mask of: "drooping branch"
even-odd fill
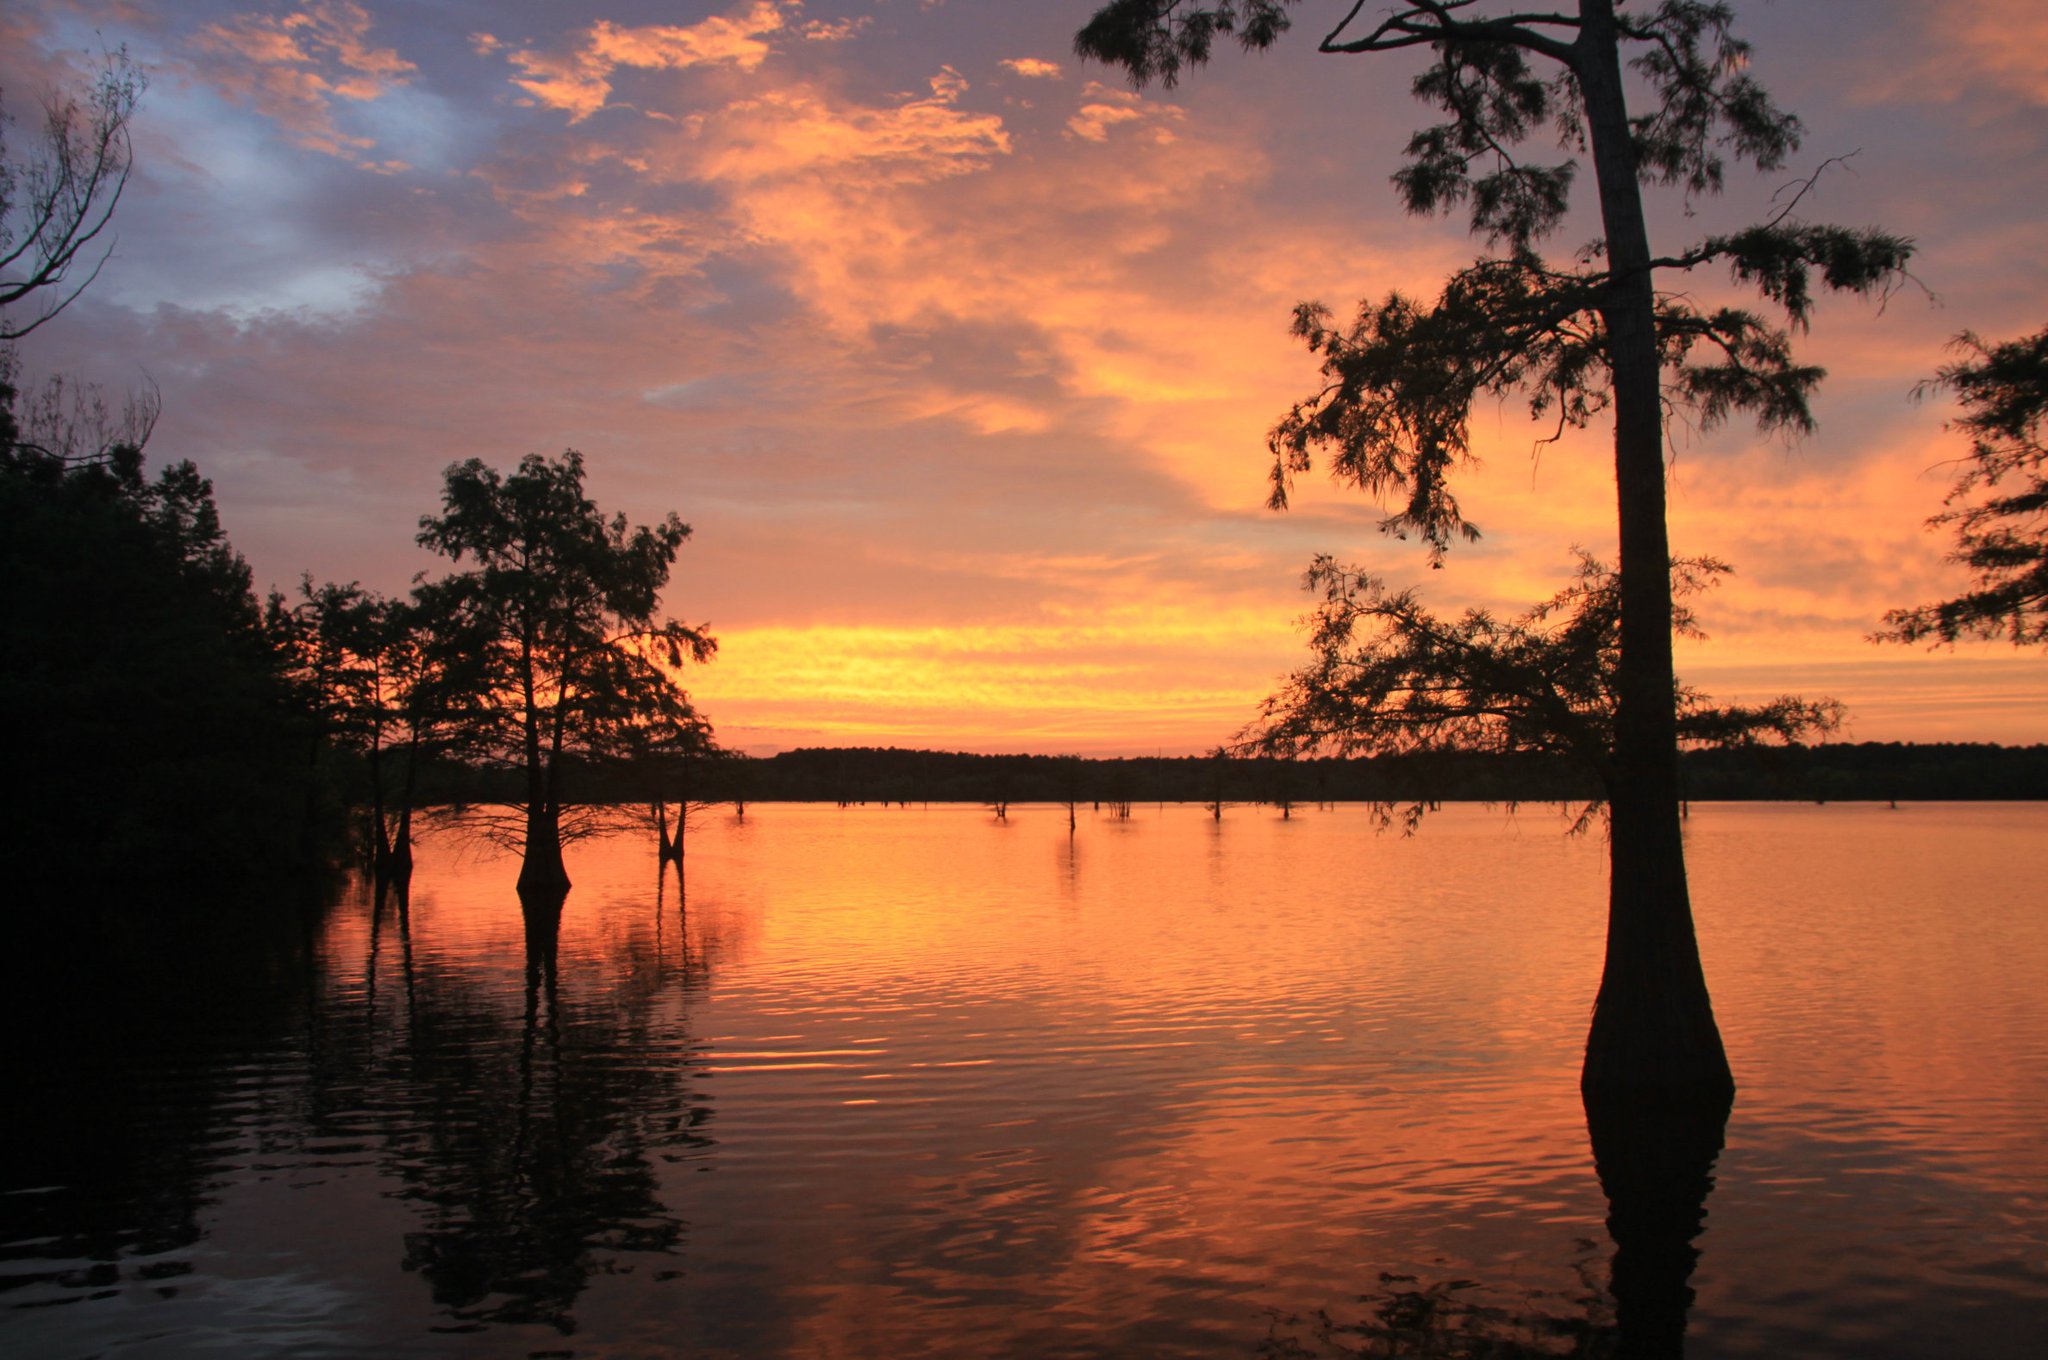
[[[1688,197],[1721,191],[1725,171],[1719,148],[1727,147],[1760,170],[1775,170],[1799,145],[1802,130],[1798,119],[1776,107],[1765,90],[1746,73],[1751,47],[1732,35],[1733,12],[1726,4],[1686,0],[1664,0],[1648,18],[1639,22],[1617,14],[1617,30],[1625,38],[1648,47],[1629,64],[1650,83],[1652,113],[1631,120],[1637,164],[1647,179],[1665,185],[1682,184]]]
[[[1273,465],[1271,504],[1284,508],[1293,476],[1310,468],[1314,450],[1328,452],[1332,474],[1376,496],[1395,493],[1405,501],[1381,526],[1388,533],[1417,532],[1438,557],[1455,534],[1473,540],[1478,530],[1464,520],[1446,481],[1449,471],[1470,456],[1468,417],[1475,398],[1527,386],[1538,415],[1555,406],[1564,418],[1582,424],[1599,406],[1587,377],[1598,365],[1597,329],[1586,320],[1597,310],[1600,276],[1553,272],[1526,255],[1478,264],[1455,277],[1432,309],[1395,294],[1377,306],[1366,304],[1348,329],[1332,326],[1327,310],[1313,303],[1297,308],[1294,332],[1321,356],[1326,385],[1316,396],[1293,407],[1268,436]]]
[[[1949,425],[1972,436],[1970,454],[1945,499],[1943,510],[1927,520],[1927,527],[1953,530],[1955,546],[1945,559],[1969,569],[1971,588],[1943,602],[1888,612],[1874,640],[1951,645],[1964,638],[2007,638],[2016,645],[2048,644],[2048,329],[1993,346],[1965,331],[1954,346],[1969,357],[1943,368],[1922,390],[1954,391],[1963,413]]]
[[[1263,704],[1259,718],[1237,736],[1237,751],[1290,758],[1322,753],[1408,756],[1473,752],[1559,756],[1606,787],[1611,787],[1616,672],[1620,662],[1620,602],[1618,577],[1604,564],[1581,551],[1573,581],[1554,596],[1507,620],[1480,609],[1445,618],[1424,608],[1414,590],[1391,591],[1383,581],[1320,555],[1306,574],[1305,586],[1322,597],[1306,619],[1311,660]],[[1717,705],[1697,691],[1683,686],[1676,694],[1680,739],[1689,746],[1737,747],[1804,740],[1836,730],[1844,712],[1838,702],[1785,696],[1756,705]],[[1703,637],[1689,602],[1730,570],[1712,558],[1684,558],[1674,562],[1675,627],[1684,636]]]
[[[1246,50],[1264,50],[1291,26],[1283,5],[1294,0],[1217,0],[1209,4],[1191,4],[1181,0],[1108,0],[1076,35],[1074,47],[1077,55],[1124,68],[1139,88],[1156,78],[1168,89],[1175,85],[1183,67],[1206,65],[1217,36],[1234,36]]]

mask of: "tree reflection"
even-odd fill
[[[1574,1264],[1585,1287],[1575,1292],[1535,1296],[1515,1307],[1502,1306],[1476,1281],[1456,1278],[1426,1283],[1411,1275],[1382,1272],[1378,1289],[1358,1299],[1369,1315],[1344,1322],[1323,1311],[1310,1318],[1276,1315],[1257,1353],[1269,1360],[1305,1360],[1309,1357],[1426,1358],[1433,1360],[1526,1360],[1533,1357],[1600,1357],[1604,1360],[1680,1360],[1693,1292],[1690,1281],[1700,1253],[1697,1247],[1730,1106],[1713,1100],[1687,1105],[1588,1100],[1586,1114],[1595,1168],[1609,1204],[1607,1227],[1613,1246],[1606,1289],[1600,1287],[1593,1248]]]
[[[1536,1296],[1511,1307],[1492,1302],[1478,1281],[1454,1278],[1425,1284],[1413,1275],[1381,1272],[1378,1289],[1357,1300],[1370,1311],[1367,1317],[1342,1323],[1323,1311],[1310,1318],[1276,1316],[1256,1353],[1267,1360],[1322,1360],[1328,1356],[1376,1360],[1411,1357],[1417,1360],[1532,1360],[1536,1357],[1610,1357],[1619,1355],[1616,1327],[1594,1275],[1593,1260],[1577,1261],[1585,1288],[1571,1295]]]
[[[1730,1104],[1723,1100],[1673,1104],[1609,1101],[1588,1097],[1586,1109],[1595,1165],[1610,1206],[1607,1227],[1615,1245],[1610,1286],[1616,1304],[1619,1345],[1614,1355],[1650,1360],[1673,1360],[1683,1354],[1688,1311],[1695,1295],[1689,1281],[1700,1254],[1695,1242],[1704,1225],[1706,1201],[1714,1185],[1714,1166],[1722,1149]]]
[[[648,1053],[649,1046],[677,1047],[681,1026],[662,1033],[648,1005],[663,988],[635,984],[636,966],[609,993],[565,1006],[559,976],[560,910],[527,912],[523,1008],[515,1029],[493,1000],[444,977],[418,994],[409,1057],[409,1103],[419,1116],[390,1131],[389,1168],[421,1210],[422,1227],[405,1235],[402,1266],[421,1275],[460,1331],[493,1324],[541,1324],[572,1334],[578,1298],[595,1274],[633,1271],[634,1257],[678,1255],[685,1223],[662,1202],[658,1168],[710,1143],[702,1128],[710,1110],[686,1092],[689,1063]]]

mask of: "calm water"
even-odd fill
[[[1456,1326],[1548,1353],[1607,1354],[1611,1244],[1575,1080],[1603,931],[1605,850],[1543,813],[1449,807],[1412,839],[1374,836],[1364,813],[1141,808],[1129,823],[1084,818],[1070,841],[1064,811],[766,806],[708,815],[692,834],[685,892],[637,838],[579,846],[554,967],[530,961],[508,861],[447,838],[427,844],[408,913],[345,899],[295,968],[228,981],[180,973],[137,1013],[59,1012],[10,1081],[0,1269],[0,1353],[23,1357],[107,1355],[820,1356],[1243,1356],[1331,1352],[1312,1321],[1435,1317],[1437,1354],[1457,1354]],[[1688,1356],[2037,1356],[2048,1317],[2048,925],[2038,871],[2048,807],[1727,805],[1696,808],[1687,833],[1702,946],[1741,1089],[1698,1239]]]

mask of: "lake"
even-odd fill
[[[1410,838],[1375,834],[1365,809],[1138,808],[1129,820],[1056,808],[752,806],[709,810],[691,828],[684,882],[658,876],[650,833],[577,845],[558,940],[529,942],[502,855],[449,834],[426,842],[406,911],[357,887],[322,918],[294,959],[210,975],[184,964],[119,1002],[74,998],[10,1057],[0,1352],[17,1357],[254,1355],[836,1357],[1613,1354],[1608,1208],[1576,1083],[1604,933],[1605,847],[1545,810],[1447,806]],[[2048,1308],[2048,921],[2039,869],[2048,805],[1697,805],[1686,827],[1700,945],[1740,1089],[1696,1234],[1675,1274],[1688,1356],[2038,1356]]]

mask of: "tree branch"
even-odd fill
[[[1360,38],[1339,42],[1340,35],[1350,26],[1363,6],[1361,0],[1320,43],[1318,51],[1334,54],[1353,54],[1459,42],[1505,44],[1535,52],[1576,71],[1578,56],[1574,46],[1533,31],[1530,26],[1562,27],[1576,31],[1581,26],[1577,17],[1554,13],[1518,14],[1483,20],[1457,19],[1452,12],[1470,5],[1474,0],[1409,0],[1410,11],[1387,16],[1370,33]]]

